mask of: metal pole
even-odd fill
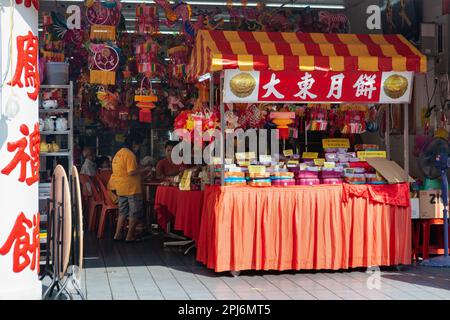
[[[305,117],[305,128],[304,126],[305,130],[305,152],[308,152],[308,136],[307,131],[308,133],[307,126],[307,122]]]
[[[404,162],[405,178],[405,182],[409,182],[409,106],[408,104],[404,104]]]
[[[220,108],[221,130],[221,136],[222,140],[220,144],[221,148],[221,186],[225,185],[224,184],[224,180],[225,160],[225,115],[223,99],[223,81],[222,74],[220,74],[220,84],[219,88],[220,92],[219,91],[220,104]]]
[[[390,151],[390,118],[391,106],[389,103],[387,106],[386,104],[385,119],[385,130],[386,128],[385,135],[385,143],[387,159],[390,160],[391,160]]]

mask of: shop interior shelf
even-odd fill
[[[70,84],[64,85],[45,85],[43,84],[39,86],[43,89],[70,89]]]
[[[71,133],[71,130],[67,130],[65,131],[41,131],[40,134],[43,135],[66,135]]]
[[[42,156],[49,157],[56,156],[54,157],[63,156],[70,156],[70,152],[66,150],[65,151],[55,152],[41,152],[40,155]]]
[[[39,112],[44,113],[66,113],[71,112],[71,110],[66,108],[52,109],[43,109],[41,108],[40,107]]]

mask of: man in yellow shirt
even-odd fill
[[[126,139],[124,147],[119,150],[114,157],[112,163],[112,174],[110,184],[118,196],[119,210],[119,215],[114,240],[123,240],[123,229],[127,217],[129,217],[129,227],[127,235],[125,239],[126,242],[137,242],[135,230],[140,218],[143,216],[143,199],[141,183],[141,175],[148,173],[152,169],[149,167],[139,167],[136,155],[142,145],[143,139],[137,135],[129,135]]]

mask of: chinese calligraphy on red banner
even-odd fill
[[[263,102],[282,103],[286,102],[297,103],[334,103],[344,102],[349,103],[407,103],[410,99],[412,83],[412,73],[408,72],[343,72],[313,71],[309,72],[291,71],[274,72],[270,71],[253,71],[225,70],[224,103],[248,103]]]
[[[20,164],[20,175],[18,180],[25,183],[30,186],[39,180],[39,169],[40,161],[39,157],[40,149],[40,142],[39,125],[37,122],[34,127],[34,131],[30,134],[28,126],[24,124],[21,124],[20,131],[24,137],[14,142],[8,142],[7,147],[8,152],[16,152],[13,158],[7,166],[1,170],[2,174],[8,175]],[[27,178],[27,164],[30,163],[30,176]],[[28,145],[29,149],[29,155],[26,151]]]
[[[14,75],[12,81],[7,84],[11,86],[17,86],[22,89],[24,85],[22,81],[22,75],[24,78],[25,87],[28,87],[34,88],[34,91],[28,93],[28,97],[36,102],[39,93],[40,85],[40,81],[38,65],[38,37],[34,35],[30,30],[26,36],[19,36],[16,38],[17,54],[17,63]]]
[[[23,211],[17,218],[13,227],[5,243],[0,248],[0,255],[6,255],[13,249],[12,256],[13,254],[13,272],[18,273],[29,267],[33,272],[37,267],[37,271],[39,274],[40,247],[39,224],[40,222],[39,213],[34,215],[32,221],[26,218]],[[31,228],[31,237],[29,231]]]

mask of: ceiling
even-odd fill
[[[275,10],[283,6],[293,8],[300,8],[308,6],[315,8],[329,10],[343,10],[346,6],[347,1],[355,1],[351,0],[299,0],[293,1],[273,0],[259,1],[259,3],[265,3],[268,10]],[[61,0],[57,1],[53,0],[40,0],[40,11],[45,12],[56,11],[64,13],[69,5],[79,5],[83,6],[83,0]],[[155,3],[151,0],[122,0],[122,13],[126,20],[127,30],[133,30],[135,22],[135,6],[139,3]],[[189,3],[193,9],[193,11],[202,10],[212,11],[216,8],[225,9],[227,0],[197,0],[195,1],[185,0],[185,2]],[[169,29],[168,27],[161,26],[161,31],[166,33],[177,32],[179,27]],[[258,1],[250,0],[246,6],[254,7]],[[224,18],[226,24],[228,17],[227,13],[222,15],[217,15],[216,18]],[[239,0],[233,0],[234,5],[239,6],[242,2]],[[163,10],[158,10],[161,19],[164,19],[164,14]],[[42,23],[40,18],[40,27]]]

